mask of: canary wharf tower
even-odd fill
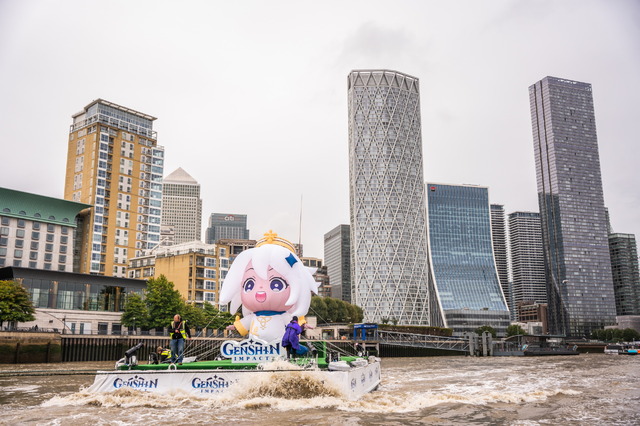
[[[367,322],[381,322],[387,319],[400,324],[429,325],[427,250],[419,90],[418,79],[399,72],[387,70],[357,70],[350,72],[348,79],[350,204],[352,273],[352,303],[362,307]]]
[[[608,224],[605,212],[591,84],[552,77],[546,77],[529,88],[540,213],[541,218],[548,298],[549,329],[551,333],[582,337],[590,334],[592,330],[614,324],[616,314],[614,292],[608,244]]]

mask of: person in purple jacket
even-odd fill
[[[298,323],[298,316],[293,316],[289,324],[286,326],[284,335],[282,341],[282,346],[286,349],[287,353],[287,359],[294,358],[298,355],[303,355],[307,352],[307,348],[299,344],[299,337],[303,330],[303,329]]]

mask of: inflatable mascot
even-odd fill
[[[242,305],[243,318],[236,317],[235,323],[227,328],[237,330],[241,335],[267,343],[280,342],[287,326],[294,316],[298,317],[298,322],[301,326],[306,322],[304,316],[308,311],[312,294],[317,292],[318,283],[314,279],[310,271],[295,254],[293,245],[270,230],[264,237],[258,241],[255,248],[245,250],[236,257],[223,283],[220,296],[220,304],[230,303],[230,312],[236,312],[239,306]]]

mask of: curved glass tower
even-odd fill
[[[418,79],[402,73],[386,70],[355,70],[348,75],[350,206],[352,257],[352,301],[363,309],[366,321],[381,322],[386,319],[402,324],[429,325],[427,254],[420,110]]]
[[[479,327],[486,325],[493,327],[500,334],[504,334],[510,322],[510,316],[500,284],[493,250],[488,189],[484,187],[461,185],[447,185],[427,183],[427,199],[430,259],[438,300],[446,327],[453,328],[456,335],[473,331]]]

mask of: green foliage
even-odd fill
[[[591,337],[598,340],[609,342],[623,342],[621,341],[630,342],[636,340],[640,340],[640,334],[635,330],[631,328],[625,329],[600,329],[592,331]]]
[[[518,335],[522,335],[527,334],[525,333],[527,332],[518,325],[514,324],[507,326],[506,333],[507,337],[512,336]]]
[[[364,316],[361,308],[357,306],[336,298],[315,296],[315,294],[312,298],[309,311],[309,315],[316,315],[319,324],[334,323],[357,323],[361,322]]]
[[[121,319],[121,323],[126,327],[132,326],[144,328],[148,328],[149,318],[149,314],[147,306],[141,295],[134,293],[128,295]]]
[[[164,275],[159,275],[161,277],[149,279],[147,283],[146,298],[146,303],[149,314],[148,328],[156,328],[169,327],[172,320],[175,314],[183,314],[186,309],[186,305],[181,296],[179,291],[174,288],[173,282],[168,281]],[[194,324],[189,325],[194,327]]]
[[[492,336],[494,339],[496,336],[496,332],[494,328],[490,326],[486,325],[485,325],[476,329],[474,332],[479,335],[482,335],[483,332],[489,332]]]
[[[228,312],[224,312],[220,311],[216,308],[209,302],[205,302],[203,307],[204,323],[203,327],[211,329],[223,330],[227,326],[233,324],[235,318],[232,314]]]
[[[204,311],[203,309],[192,304],[185,304],[181,312],[182,317],[190,328],[203,328],[206,324]]]
[[[35,321],[35,309],[32,303],[27,289],[21,284],[14,281],[0,281],[0,327],[5,320],[11,323],[20,322]]]

